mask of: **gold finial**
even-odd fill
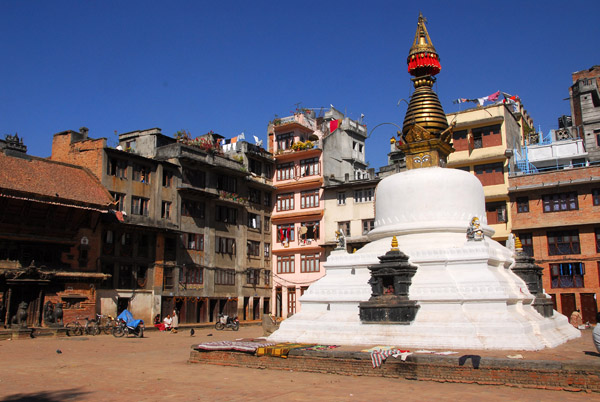
[[[396,236],[393,236],[391,243],[392,248],[391,249],[392,251],[396,251],[399,250],[398,246],[398,242]]]
[[[426,20],[420,13],[414,41],[407,60],[409,73],[414,76],[413,81],[415,88],[410,100],[406,113],[398,148],[403,151],[406,156],[406,165],[407,169],[423,168],[437,166],[444,167],[447,162],[448,155],[454,151],[451,141],[453,126],[448,125],[447,118],[437,95],[432,88],[435,81],[434,75],[440,72],[441,68],[436,50],[433,46],[425,25]]]
[[[394,144],[396,141],[396,140],[393,136],[390,140],[390,144]]]
[[[356,253],[357,249],[355,248],[353,248],[353,253]]]
[[[515,236],[515,250],[518,251],[522,251],[523,247],[519,237],[517,236]]]

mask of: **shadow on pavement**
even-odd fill
[[[69,390],[55,391],[48,391],[33,393],[23,393],[10,395],[0,400],[3,402],[49,402],[72,401],[84,398],[89,392],[80,391],[77,389],[67,389]]]
[[[600,353],[599,353],[588,351],[583,352],[587,355],[593,356],[600,357]]]

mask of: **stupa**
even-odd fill
[[[415,38],[408,57],[408,68],[415,86],[405,118],[398,147],[404,151],[408,170],[383,179],[376,188],[375,227],[368,235],[369,243],[351,255],[342,246],[332,252],[325,263],[327,274],[308,288],[301,298],[302,308],[300,312],[282,322],[279,329],[269,337],[269,341],[353,345],[393,345],[410,348],[537,350],[547,347],[554,347],[581,335],[564,316],[556,312],[550,317],[543,317],[532,305],[535,299],[524,281],[510,269],[515,263],[514,253],[491,238],[494,232],[487,224],[483,186],[475,176],[462,170],[445,168],[448,155],[453,151],[451,143],[452,127],[448,126],[444,111],[432,86],[441,68],[440,60],[427,31],[424,18],[420,14]],[[403,269],[411,271],[400,280],[395,275]],[[393,288],[399,283],[406,293],[402,294]],[[381,294],[385,286],[389,286],[391,295]]]

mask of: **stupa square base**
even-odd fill
[[[250,368],[302,371],[357,376],[372,376],[398,378],[413,380],[514,386],[528,388],[577,391],[600,392],[600,355],[594,352],[591,337],[591,330],[585,330],[582,338],[571,341],[557,348],[534,352],[474,350],[454,350],[459,353],[448,356],[429,354],[412,354],[404,361],[390,357],[378,368],[373,368],[370,353],[359,351],[369,346],[357,347],[345,347],[323,351],[303,350],[295,349],[290,351],[287,359],[268,356],[258,357],[254,354],[226,351],[215,351],[207,352],[192,350],[190,354],[189,363],[197,363]],[[524,359],[511,359],[507,355],[523,354]],[[406,345],[400,344],[398,349],[404,349]]]

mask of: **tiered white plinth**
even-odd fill
[[[415,348],[539,350],[545,347],[554,347],[581,335],[564,316],[555,311],[553,318],[544,318],[531,307],[533,299],[524,282],[509,269],[514,262],[511,251],[491,239],[493,230],[487,226],[483,188],[476,177],[459,169],[427,168],[398,173],[381,181],[376,192],[376,227],[369,235],[371,242],[353,254],[334,250],[325,264],[327,274],[309,288],[301,298],[302,311],[282,322],[280,329],[269,337],[270,341],[355,345],[381,344]],[[409,325],[361,324],[359,317],[359,303],[371,297],[368,266],[379,262],[378,257],[391,249],[391,238],[396,235],[400,250],[410,257],[410,262],[418,267],[410,288],[409,299],[418,301],[420,308],[414,321]],[[465,234],[473,216],[479,217],[486,235],[484,241],[468,241]]]

